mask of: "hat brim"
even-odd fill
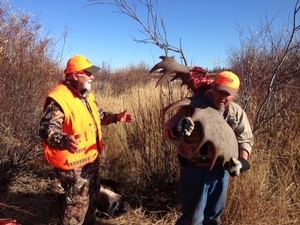
[[[237,92],[238,91],[234,89],[227,86],[221,85],[216,85],[216,87],[215,88],[220,91],[227,91],[231,96],[235,96],[235,95]]]
[[[93,65],[93,66],[90,67],[85,69],[84,70],[91,73],[96,73],[102,68]]]

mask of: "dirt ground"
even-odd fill
[[[57,225],[61,214],[64,197],[64,195],[56,180],[48,173],[47,175],[35,174],[27,174],[26,177],[20,177],[14,181],[8,192],[0,193],[0,219],[9,218],[16,220],[19,223],[23,225]],[[179,212],[175,210],[171,209],[169,214],[164,210],[159,210],[147,211],[140,208],[132,208],[128,212],[113,218],[97,218],[96,225],[120,225],[124,224],[139,225],[162,224],[174,224]],[[157,220],[157,217],[165,217],[161,220]]]

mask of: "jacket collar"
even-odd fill
[[[89,92],[87,91],[80,92],[76,89],[76,85],[74,84],[75,83],[69,80],[64,80],[62,83],[75,94],[78,98],[82,99],[86,99],[84,98],[88,97]]]

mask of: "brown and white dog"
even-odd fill
[[[99,195],[97,203],[97,209],[96,216],[99,217],[111,217],[118,216],[128,211],[129,209],[129,204],[128,202],[124,200],[124,198],[119,191],[118,191],[116,182],[115,182],[111,180],[101,180],[101,186]]]

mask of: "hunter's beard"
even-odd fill
[[[89,81],[85,83],[85,85],[84,89],[89,92],[91,91],[91,81],[90,83]]]

